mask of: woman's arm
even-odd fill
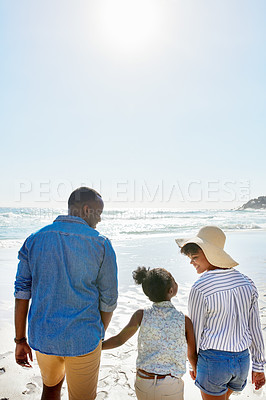
[[[103,350],[110,349],[121,346],[123,344],[134,335],[137,331],[141,323],[143,316],[143,310],[137,310],[132,316],[129,322],[122,330],[119,334],[110,338],[102,342],[102,348]]]
[[[253,290],[253,294],[252,305],[250,310],[249,319],[249,325],[251,336],[252,342],[250,347],[250,351],[252,356],[252,381],[255,385],[255,390],[260,389],[265,383],[264,365],[266,361],[264,353],[264,344],[262,331],[259,313],[258,300],[258,292],[256,287],[252,281]]]
[[[196,378],[196,374],[197,356],[195,339],[193,325],[190,319],[186,315],[185,318],[185,331],[187,342],[187,356],[193,370],[193,375],[192,373],[191,376],[194,380]]]
[[[198,354],[200,344],[200,340],[204,327],[206,310],[205,307],[205,302],[204,297],[201,292],[199,292],[196,288],[192,287],[192,288],[189,295],[188,304],[188,315],[192,322],[193,326],[196,344],[196,350]]]

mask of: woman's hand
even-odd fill
[[[265,376],[264,372],[258,372],[252,371],[252,383],[256,384],[255,385],[255,390],[259,390],[265,383]]]
[[[189,371],[191,377],[194,381],[196,379],[196,375],[194,371]]]

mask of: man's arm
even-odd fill
[[[101,314],[101,318],[104,326],[105,332],[111,320],[113,312],[116,308],[118,295],[117,270],[116,258],[115,253],[109,240],[107,238],[104,245],[104,255],[97,279],[97,286],[99,293],[99,309]]]
[[[101,317],[104,327],[105,331],[106,331],[108,327],[112,317],[113,313],[114,312],[108,312],[100,311]]]
[[[22,342],[16,344],[15,354],[16,362],[20,365],[26,367],[31,367],[29,360],[33,361],[31,348],[29,346],[26,340],[26,329],[27,317],[29,305],[29,300],[19,299],[15,299],[15,337],[17,341],[22,340]]]
[[[27,318],[29,306],[29,301],[31,297],[31,290],[32,278],[30,269],[29,264],[28,256],[27,239],[23,245],[19,252],[19,256],[18,257],[20,261],[18,266],[15,284],[15,331],[16,339],[18,342],[16,345],[15,355],[16,361],[20,366],[30,367],[29,358],[32,362],[32,353],[30,348],[26,340],[26,332]]]

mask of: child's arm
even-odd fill
[[[196,378],[196,374],[197,356],[195,339],[193,326],[192,322],[189,317],[185,316],[185,331],[187,342],[187,351],[188,359],[190,363],[193,370],[193,372],[190,376],[194,379]]]
[[[143,316],[143,310],[140,309],[135,312],[132,316],[129,322],[122,330],[119,334],[110,338],[102,342],[102,348],[103,350],[110,349],[121,346],[123,344],[136,333],[141,323]]]

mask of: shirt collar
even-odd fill
[[[154,302],[153,305],[154,306],[162,308],[170,308],[174,307],[172,303],[170,302],[172,301],[164,301],[160,302]]]
[[[83,224],[89,226],[85,220],[79,217],[68,215],[60,215],[53,221],[56,222],[63,222],[78,223]]]
[[[212,273],[231,273],[229,272],[234,271],[234,268],[229,268],[231,269],[218,269],[206,271],[206,274],[209,273],[207,274]]]

